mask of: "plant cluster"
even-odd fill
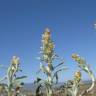
[[[20,62],[19,57],[15,56],[13,56],[10,64],[8,68],[7,67],[7,72],[5,76],[2,78],[1,77],[1,81],[8,80],[6,81],[8,82],[4,81],[7,83],[4,85],[4,87],[8,95],[9,96],[18,96],[16,95],[21,96],[20,93],[21,95],[20,90],[21,86],[22,88],[23,82],[20,81],[24,78],[26,78],[26,76],[19,76],[21,77],[17,76],[17,74],[18,72],[23,70],[20,69]],[[0,67],[5,68],[3,66]]]
[[[35,96],[60,96],[55,94],[59,94],[63,89],[67,91],[62,95],[63,96],[65,96],[65,93],[66,93],[66,96],[88,96],[86,94],[90,93],[93,89],[95,85],[95,77],[92,71],[84,58],[81,57],[77,54],[72,54],[72,58],[77,64],[79,69],[75,72],[73,76],[73,80],[68,80],[68,81],[64,83],[63,88],[64,89],[60,88],[59,87],[59,91],[56,91],[54,87],[54,85],[58,84],[59,76],[59,72],[64,71],[67,69],[68,69],[64,64],[64,59],[61,58],[56,54],[55,49],[55,45],[53,41],[52,40],[50,31],[47,27],[45,31],[42,35],[41,45],[40,54],[40,70],[38,72],[37,76],[38,76],[34,82],[34,83],[38,85],[36,89]],[[22,84],[22,79],[26,78],[26,76],[18,76],[18,74],[17,74],[19,71],[22,72],[20,65],[20,61],[19,57],[15,56],[13,56],[10,64],[8,68],[6,68],[7,70],[6,75],[2,78],[1,78],[0,93],[2,88],[4,88],[6,90],[7,94],[7,96],[26,96],[28,95],[23,95],[20,91],[21,87],[22,89],[23,82]],[[82,73],[83,71],[88,74],[89,77],[91,78],[92,82],[91,86],[87,89],[80,93],[79,92],[82,79]],[[44,74],[42,75],[46,77],[44,78],[40,77],[39,74]],[[7,80],[6,83],[7,84],[2,84],[2,81]],[[5,68],[4,66],[0,66],[1,68]],[[59,64],[54,64],[57,62],[59,62]],[[1,87],[1,85],[3,85],[3,87]]]

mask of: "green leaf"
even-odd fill
[[[57,71],[55,75],[56,79],[56,83],[58,83],[58,75]]]
[[[62,65],[63,63],[64,65],[64,61],[62,62],[56,66],[54,66],[54,69]]]
[[[38,77],[37,76],[37,80],[33,82],[35,83],[33,84],[38,83],[42,80],[42,79]]]
[[[22,77],[18,77],[14,80],[18,80],[23,79],[28,77],[26,76],[20,76]]]
[[[42,96],[40,94],[40,90],[42,86],[41,84],[37,86],[39,87],[36,88],[36,96]]]

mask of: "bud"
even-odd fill
[[[19,59],[20,61],[19,57],[13,56],[12,61],[11,59],[11,64],[16,65],[20,64],[20,63]]]
[[[79,55],[75,54],[72,54],[72,58],[77,62],[80,64],[85,64],[86,63],[84,59],[82,59]]]
[[[80,82],[81,78],[81,73],[82,72],[78,71],[76,72],[75,72],[74,76],[76,80],[76,81]]]

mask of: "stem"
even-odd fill
[[[8,91],[8,96],[12,96],[11,88],[9,88]]]
[[[50,80],[47,81],[49,81],[50,85],[48,88],[48,92],[47,96],[52,96],[53,95],[52,86],[52,76],[51,78],[51,82],[50,79],[49,79],[51,77],[49,75],[49,78],[47,78]]]
[[[72,92],[72,96],[77,96],[78,90],[78,86],[76,82],[73,82],[76,84],[73,85]]]
[[[12,78],[11,69],[11,65],[8,69],[7,73],[8,85],[8,96],[12,96]]]
[[[92,81],[92,83],[90,87],[86,90],[82,92],[79,96],[82,96],[90,92],[90,90],[91,92],[95,85],[95,78],[93,74],[91,73],[93,72],[89,72],[89,75]]]
[[[48,73],[48,81],[50,85],[48,87],[48,92],[47,96],[52,96],[53,95],[52,86],[52,69],[49,70],[51,71],[49,75]],[[50,68],[49,65],[48,67]],[[50,63],[50,65],[51,65],[51,64]]]
[[[95,79],[92,73],[90,76],[92,80],[92,84],[91,85],[87,90],[87,92],[90,92],[94,87],[95,83]]]

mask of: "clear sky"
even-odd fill
[[[96,0],[0,0],[0,64],[7,66],[9,65],[11,57],[15,55],[19,56],[21,60],[21,66],[23,70],[23,73],[28,76],[28,77],[25,82],[32,82],[35,78],[35,74],[37,70],[38,72],[39,66],[40,61],[35,58],[39,56],[39,55],[41,39],[41,35],[46,27],[49,27],[51,31],[53,40],[55,42],[56,50],[57,54],[65,59],[65,65],[70,69],[64,72],[63,72],[62,76],[59,81],[65,81],[63,80],[71,79],[73,74],[77,67],[75,62],[71,59],[71,54],[73,53],[77,53],[86,58],[87,62],[92,66],[92,71],[93,69],[95,74],[96,72],[96,30],[95,30],[93,25],[96,21]],[[5,69],[0,69],[0,76],[2,77],[5,73]],[[83,75],[84,79],[88,79],[87,75],[85,74]]]

